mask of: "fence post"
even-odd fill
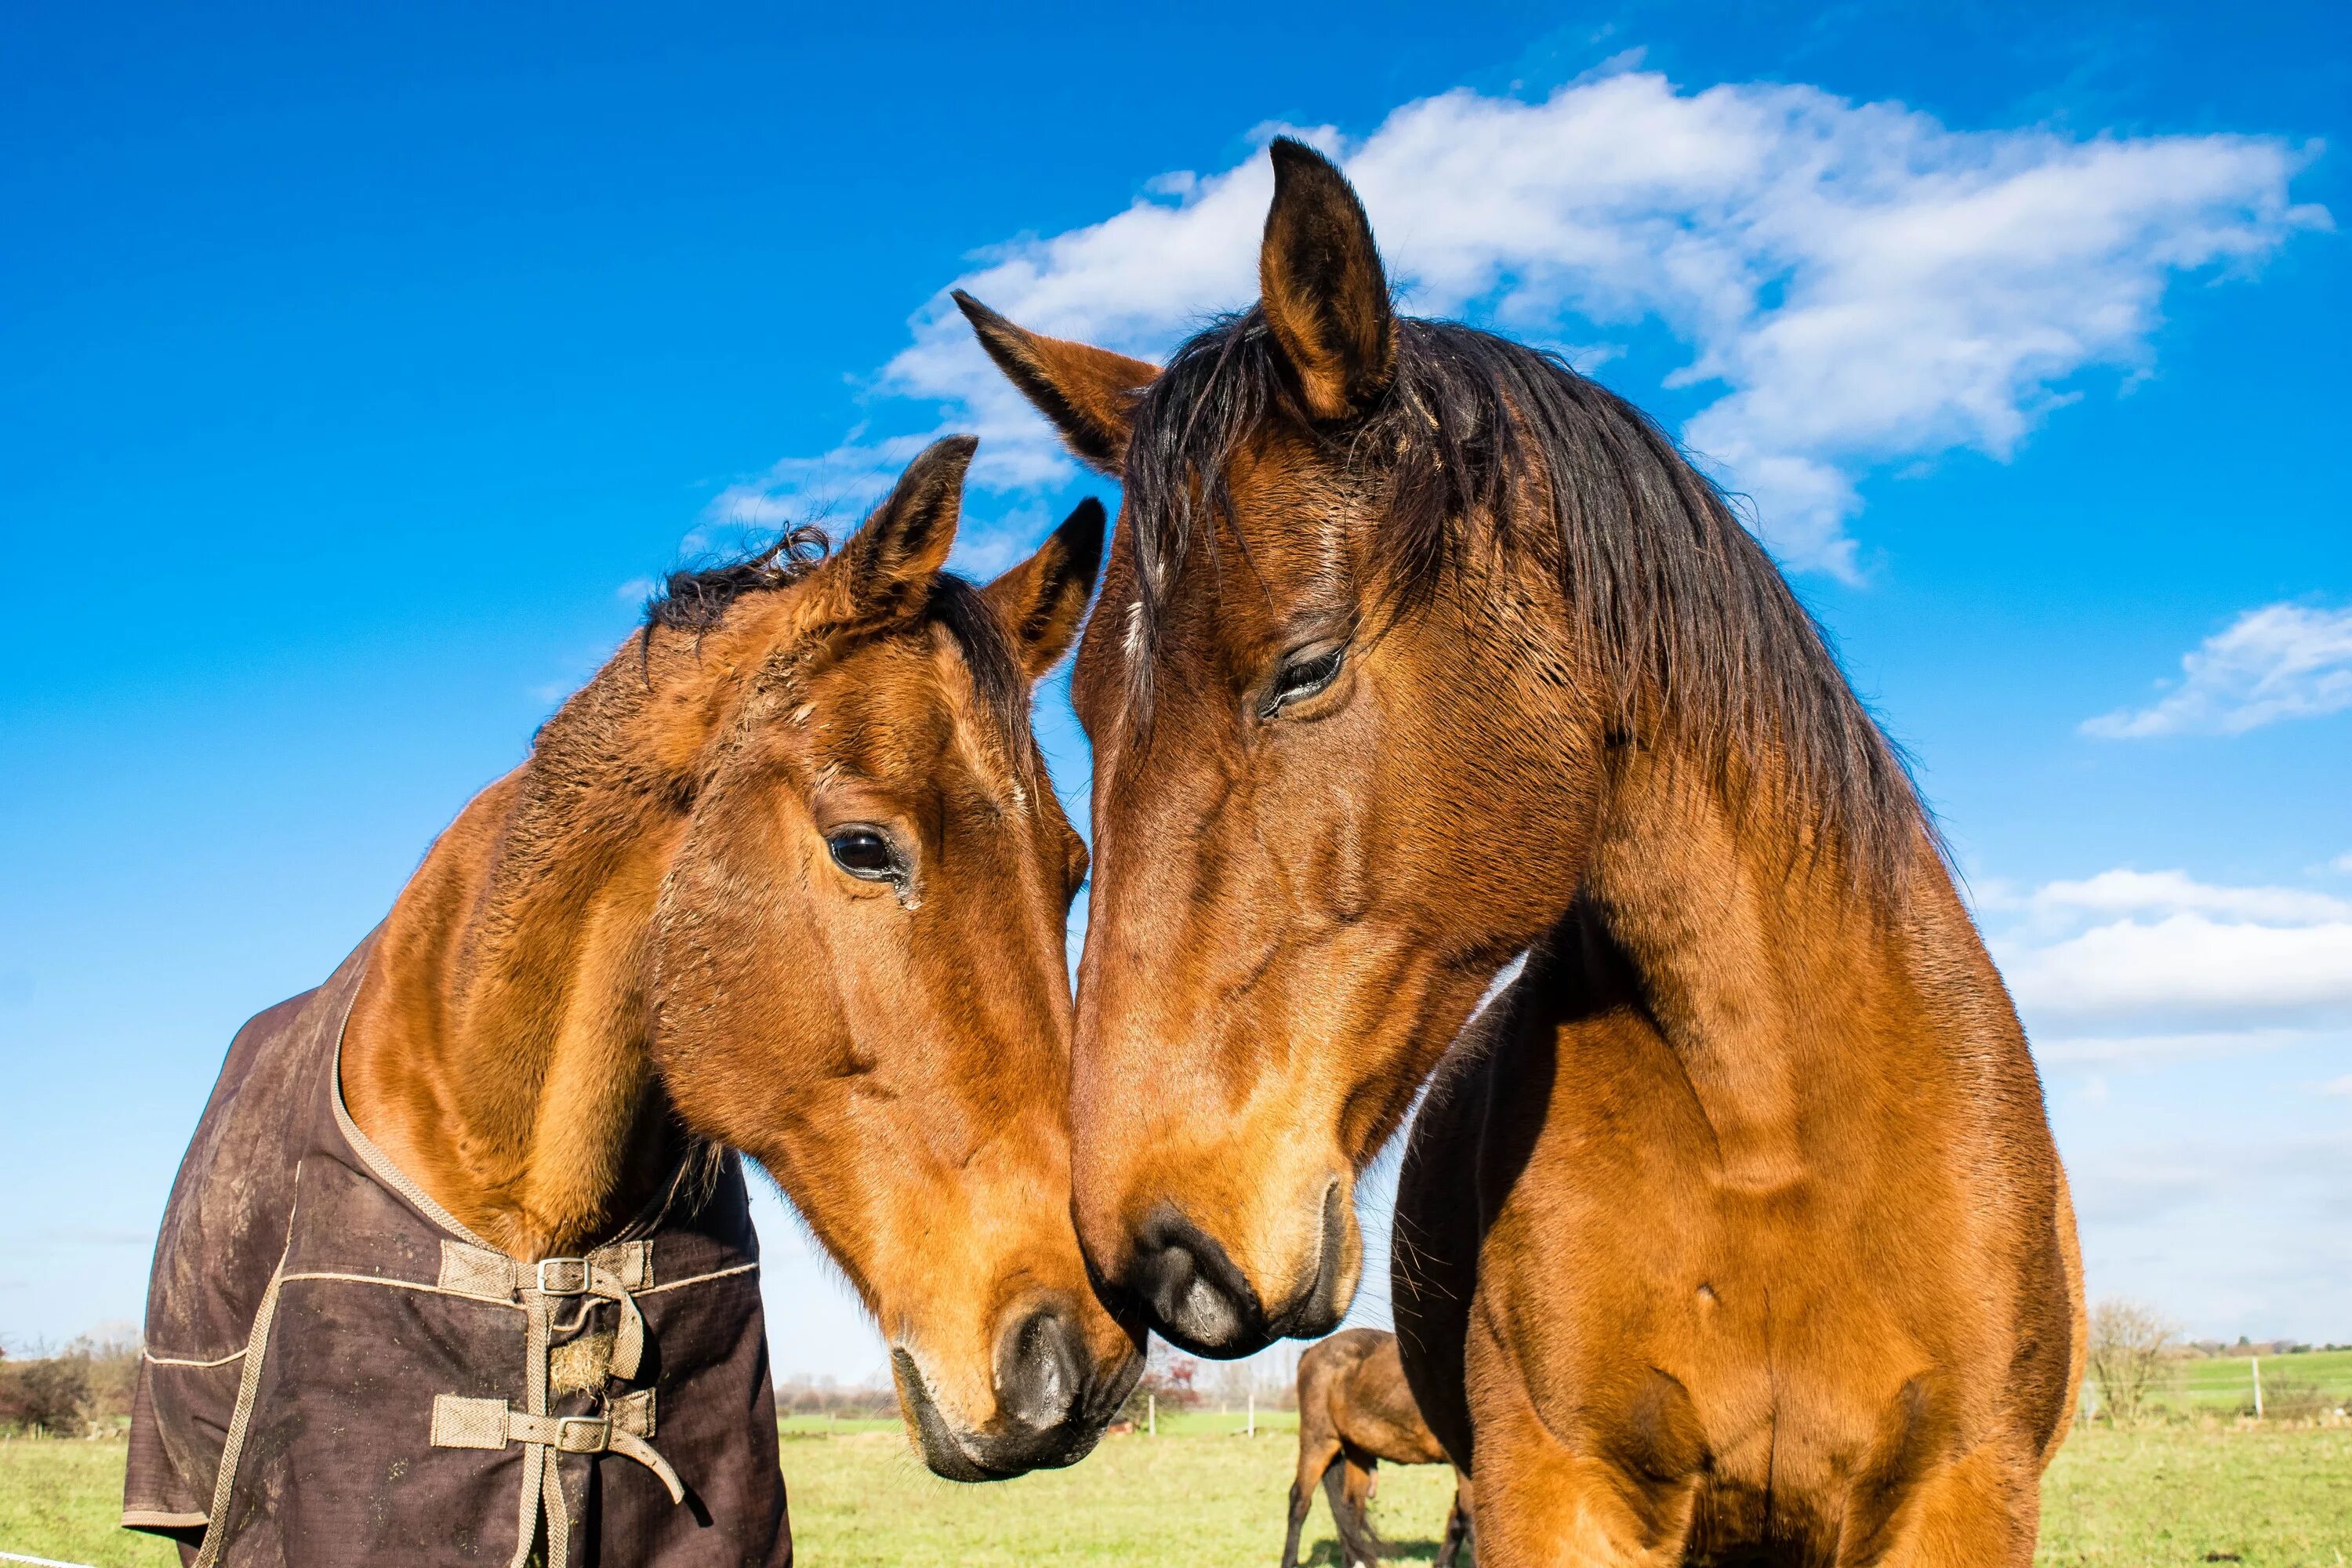
[[[2257,1420],[2263,1417],[2263,1399],[2258,1356],[2250,1357],[2252,1380],[2254,1412]]]
[[[1248,1396],[1247,1436],[1254,1437],[1255,1434],[1255,1393],[1254,1387],[1249,1390]]]
[[[1156,1394],[1147,1393],[1147,1435],[1156,1436]]]

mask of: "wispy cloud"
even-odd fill
[[[1284,127],[1339,156],[1363,195],[1410,309],[1482,319],[1536,340],[1581,342],[1646,320],[1664,323],[1691,352],[1669,384],[1718,390],[1682,434],[1727,482],[1754,499],[1759,528],[1790,564],[1853,576],[1858,478],[1874,468],[1966,447],[2005,458],[2089,366],[2145,367],[2166,284],[2183,271],[2254,264],[2297,229],[2327,226],[2326,212],[2290,202],[2288,182],[2305,154],[2275,140],[2224,135],[2075,140],[2042,129],[1963,133],[1895,104],[1855,104],[1804,86],[1732,85],[1685,94],[1654,73],[1579,81],[1536,103],[1461,90],[1405,104],[1360,142],[1325,128]],[[1088,226],[1008,242],[958,282],[1024,324],[1150,356],[1161,354],[1208,311],[1248,304],[1271,174],[1259,156],[1219,173],[1162,174],[1126,210]],[[913,322],[914,341],[882,371],[877,387],[985,437],[973,481],[1012,490],[1062,481],[1071,471],[1042,425],[983,361],[941,292]],[[797,491],[799,471],[785,468],[720,500],[736,512]]]
[[[2150,1066],[2175,1061],[2208,1059],[2287,1049],[2330,1038],[2324,1031],[2287,1028],[2251,1028],[2150,1034],[2061,1037],[2035,1041],[2035,1058],[2045,1065],[2081,1068],[2113,1066]]]
[[[2168,694],[2147,709],[2120,710],[2084,721],[2083,731],[2100,738],[2121,739],[2189,734],[2238,734],[2281,720],[2316,717],[2352,708],[2352,607],[2338,610],[2278,603],[2250,611],[2183,657],[2181,681]]]
[[[2094,913],[2193,912],[2257,921],[2324,921],[2352,920],[2352,900],[2305,889],[2270,886],[2233,887],[2199,882],[2181,870],[2146,872],[2121,868],[2105,871],[2085,879],[2053,881],[2033,891],[2027,902],[2038,911],[2085,911]]]
[[[2074,1163],[2073,1170],[2078,1207],[2085,1222],[2107,1225],[2143,1225],[2175,1219],[2185,1209],[2204,1205],[2245,1216],[2291,1199],[2319,1200],[2314,1206],[2323,1214],[2352,1199],[2352,1136],[2308,1135],[2273,1141],[2215,1139],[2123,1150]],[[2340,1268],[2344,1250],[2337,1246],[2334,1261]]]
[[[926,433],[867,440],[860,431],[831,451],[815,458],[786,458],[756,478],[727,487],[710,504],[708,517],[720,530],[772,530],[787,523],[836,521],[845,533],[887,491],[900,471],[933,437]],[[707,549],[717,542],[707,534],[689,540],[689,549]]]

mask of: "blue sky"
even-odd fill
[[[2146,1297],[2199,1332],[2352,1336],[2352,522],[2336,479],[2352,364],[2347,23],[2326,5],[1456,5],[1208,14],[849,7],[811,21],[698,6],[652,23],[597,7],[405,9],[396,21],[302,9],[20,9],[0,72],[0,522],[19,583],[0,718],[0,1060],[11,1102],[0,1176],[0,1344],[51,1342],[137,1312],[161,1201],[231,1031],[250,1012],[320,980],[388,906],[432,837],[628,629],[650,574],[778,516],[848,515],[912,445],[940,427],[983,434],[964,558],[977,571],[1013,558],[1093,481],[1062,463],[940,313],[956,281],[1027,323],[1158,353],[1206,310],[1246,302],[1267,135],[1287,127],[1343,157],[1414,309],[1461,314],[1552,344],[1658,415],[1743,495],[1891,729],[1911,748],[2032,1030],[2081,1202],[2094,1291]],[[766,1227],[778,1366],[856,1379],[884,1362],[842,1291],[779,1216]],[[1085,753],[1057,689],[1041,710],[1065,795],[1084,802]]]

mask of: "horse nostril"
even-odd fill
[[[1006,1341],[996,1380],[997,1404],[1007,1422],[1034,1433],[1046,1432],[1067,1422],[1082,1403],[1087,1383],[1087,1350],[1080,1330],[1061,1313],[1045,1309],[1024,1319]]]
[[[1181,1215],[1164,1208],[1147,1222],[1138,1236],[1128,1283],[1147,1303],[1160,1332],[1182,1349],[1223,1357],[1246,1353],[1267,1342],[1265,1311],[1255,1294],[1218,1244]]]
[[[1318,1338],[1335,1329],[1349,1305],[1340,1293],[1347,1228],[1344,1196],[1336,1179],[1327,1187],[1321,1212],[1321,1237],[1316,1275],[1305,1292],[1277,1314],[1270,1331],[1284,1337]]]

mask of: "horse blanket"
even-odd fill
[[[657,1564],[664,1568],[787,1568],[791,1552],[748,1194],[739,1159],[727,1155],[714,1183],[678,1177],[660,1204],[586,1256],[519,1263],[470,1234],[383,1156],[349,1118],[337,1075],[341,1037],[374,938],[368,939],[322,987],[263,1012],[238,1032],[175,1183],[154,1258],[121,1522],[179,1541],[184,1563],[228,1565],[490,1564]]]

